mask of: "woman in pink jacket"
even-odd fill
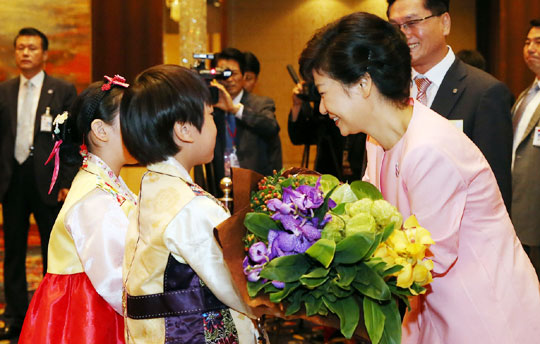
[[[403,321],[402,343],[443,343],[537,343],[540,339],[540,287],[534,270],[517,237],[505,207],[494,176],[482,153],[466,136],[445,119],[420,103],[409,98],[411,71],[409,48],[403,35],[389,23],[376,16],[365,13],[354,13],[326,26],[314,35],[300,57],[300,68],[305,79],[314,81],[321,96],[320,113],[329,115],[344,136],[361,132],[368,134],[368,163],[365,179],[378,187],[386,199],[398,208],[405,218],[414,213],[420,224],[431,231],[435,244],[430,247],[434,264],[433,281],[425,294],[415,298]]]

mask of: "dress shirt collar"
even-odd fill
[[[39,71],[35,76],[30,79],[27,79],[24,75],[20,74],[20,88],[29,80],[30,80],[34,87],[39,90],[42,86],[44,80],[45,74],[43,70]]]
[[[239,94],[235,97],[234,96],[233,103],[235,105],[239,104],[243,96],[244,92],[244,90],[242,89]]]
[[[429,79],[433,83],[437,86],[437,90],[441,84],[447,72],[455,60],[455,55],[451,47],[447,45],[448,51],[445,57],[437,64],[424,74],[419,74],[413,67],[412,72],[412,80],[414,80],[418,75],[422,75]]]

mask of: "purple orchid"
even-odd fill
[[[249,252],[249,257],[253,262],[258,263],[263,263],[269,261],[268,252],[267,248],[264,242],[257,242],[252,245],[249,249],[248,254]]]

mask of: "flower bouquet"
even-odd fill
[[[373,343],[401,343],[401,320],[396,300],[400,298],[408,305],[408,297],[426,292],[424,286],[431,282],[432,261],[425,258],[426,250],[433,242],[428,231],[420,227],[413,215],[402,225],[402,218],[397,209],[388,203],[374,186],[366,182],[356,181],[350,184],[342,184],[333,176],[295,169],[262,178],[240,169],[234,169],[233,176],[235,214],[218,228],[217,235],[224,249],[224,255],[238,287],[255,315],[271,314],[283,317],[301,316],[320,324],[336,326],[335,315],[339,320],[339,327],[345,338],[351,338],[355,332],[365,336],[365,330]],[[246,196],[249,192],[243,186],[248,186],[252,197]]]

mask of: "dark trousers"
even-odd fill
[[[530,259],[532,264],[536,271],[537,275],[538,276],[540,281],[540,246],[536,246],[522,245],[529,258]]]
[[[30,214],[34,215],[40,234],[44,273],[47,268],[47,252],[50,234],[57,215],[61,206],[50,206],[43,203],[38,192],[33,165],[33,158],[29,157],[21,166],[16,162],[8,189],[3,200],[4,240],[5,246],[4,269],[4,279],[6,303],[5,317],[12,325],[22,325],[28,305],[26,270],[25,266]]]

